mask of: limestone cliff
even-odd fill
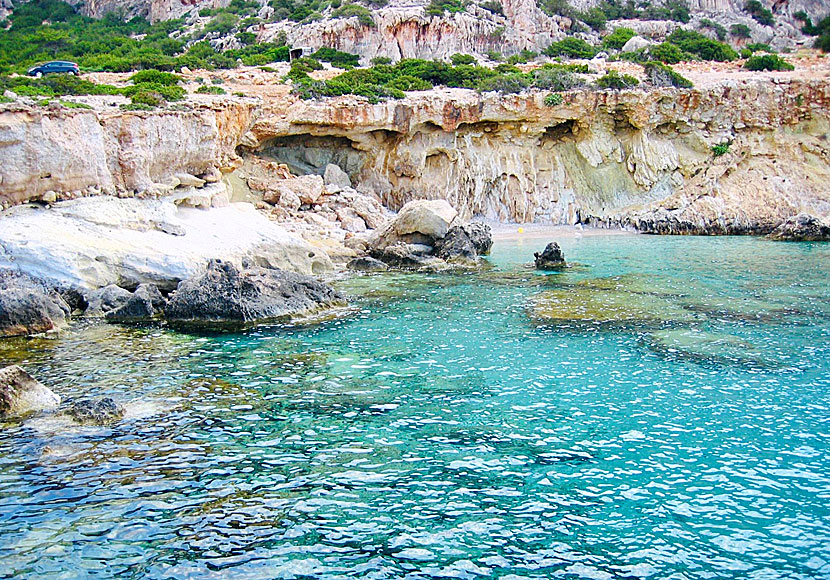
[[[145,194],[151,196],[170,191],[171,178],[179,174],[209,178],[217,169],[228,171],[238,161],[234,150],[251,121],[252,109],[236,101],[228,100],[211,107],[195,107],[187,111],[143,112],[102,112],[57,107],[50,109],[5,105],[0,113],[0,156],[4,161],[0,166],[0,206],[18,203],[54,192],[57,198],[72,198],[87,194]]]
[[[542,92],[507,96],[462,90],[430,91],[372,106],[356,97],[320,102],[269,103],[252,126],[244,153],[283,162],[298,172],[320,172],[329,161],[340,164],[362,188],[376,192],[394,210],[414,198],[447,199],[466,218],[479,216],[495,220],[565,224],[580,221],[633,224],[645,230],[739,232],[767,231],[787,217],[800,212],[830,214],[830,87],[827,81],[796,81],[778,84],[765,80],[731,81],[700,90],[583,91],[568,93],[560,106],[545,107]],[[660,208],[685,227],[665,227],[648,222]],[[729,142],[728,154],[715,158],[711,146]]]
[[[262,168],[286,166],[295,174],[322,174],[330,163],[345,169],[355,187],[396,210],[412,198],[447,199],[465,219],[476,217],[504,221],[568,224],[579,222],[634,226],[645,231],[735,233],[766,232],[798,212],[830,216],[830,81],[822,76],[812,79],[761,75],[756,78],[732,79],[688,90],[571,91],[558,106],[544,106],[545,93],[536,92],[508,95],[449,89],[410,93],[406,99],[372,104],[357,96],[306,102],[279,91],[261,99],[218,99],[212,107],[199,106],[188,112],[114,113],[56,110],[10,110],[0,115],[0,195],[7,203],[42,198],[49,200],[101,192],[152,197],[177,193],[176,185],[219,168],[238,189],[245,190],[245,168],[253,163]],[[725,144],[726,153],[716,157],[711,147]],[[187,188],[182,196],[199,194]]]

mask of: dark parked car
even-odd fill
[[[75,63],[67,61],[53,61],[39,65],[30,69],[27,74],[31,76],[40,77],[46,74],[55,73],[67,73],[75,75],[80,75],[79,66]]]

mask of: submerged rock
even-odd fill
[[[41,333],[57,329],[64,326],[71,309],[57,292],[50,289],[40,282],[29,277],[9,270],[0,270],[0,337],[23,336]]]
[[[38,411],[56,407],[60,402],[60,397],[48,388],[33,378],[23,368],[13,365],[0,369],[0,418],[18,417]]]
[[[788,218],[772,232],[767,236],[771,239],[779,241],[830,241],[830,222],[819,217],[803,213]]]
[[[557,242],[550,242],[545,248],[542,253],[534,252],[535,268],[542,270],[558,270],[566,267],[566,264],[563,252]]]
[[[211,260],[205,273],[198,277],[181,282],[165,308],[165,316],[170,323],[202,326],[227,325],[233,326],[259,322],[288,320],[345,304],[344,298],[332,288],[311,277],[281,270],[256,267],[241,270],[231,263],[218,260]]]
[[[105,397],[97,400],[85,399],[74,402],[66,412],[76,423],[85,424],[103,425],[117,421],[123,418],[125,411],[124,407],[118,404],[111,397]]]

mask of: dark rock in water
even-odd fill
[[[105,317],[108,321],[117,322],[138,322],[151,320],[159,316],[161,312],[166,305],[167,301],[156,286],[152,284],[140,284],[126,303],[119,307],[106,313]]]
[[[203,326],[236,326],[248,323],[289,320],[294,317],[311,314],[320,310],[346,304],[344,298],[332,288],[311,277],[277,269],[253,268],[240,270],[233,264],[219,260],[211,260],[205,273],[201,276],[180,282],[165,309],[165,317],[173,324]]]
[[[0,270],[0,337],[21,336],[41,333],[56,329],[64,325],[71,309],[59,294],[37,280],[10,270]]]
[[[400,242],[381,248],[372,249],[371,254],[372,257],[394,267],[403,268],[419,268],[427,264],[427,258],[413,251],[410,244]]]
[[[552,242],[547,245],[542,253],[534,252],[535,264],[535,268],[543,270],[553,270],[565,268],[566,264],[563,253],[557,242]]]
[[[45,409],[56,407],[60,402],[60,397],[48,388],[33,378],[23,368],[13,365],[0,369],[0,418],[17,417]]]
[[[347,264],[347,268],[354,271],[373,272],[385,271],[388,270],[388,266],[383,262],[371,257],[366,256],[353,259]]]
[[[66,412],[70,416],[78,423],[85,424],[103,425],[120,420],[124,415],[124,408],[116,403],[112,398],[106,397],[96,400],[85,399],[74,402]]]
[[[492,233],[489,225],[477,222],[472,222],[461,226],[469,237],[475,247],[476,253],[480,256],[489,254],[493,244]]]
[[[767,236],[771,239],[779,241],[830,241],[830,223],[816,216],[802,213],[788,218],[772,232]]]
[[[90,317],[103,317],[109,312],[119,309],[127,303],[132,296],[132,292],[113,284],[94,291],[87,297],[88,307],[84,315]]]
[[[478,254],[476,247],[471,238],[463,226],[455,226],[450,228],[445,236],[435,242],[434,251],[436,256],[445,260],[461,258],[475,260]]]

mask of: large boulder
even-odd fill
[[[0,269],[0,337],[23,336],[41,333],[57,329],[64,326],[71,309],[59,294],[38,281],[14,271]]]
[[[621,50],[622,53],[635,52],[641,49],[647,48],[653,44],[652,42],[647,39],[640,36],[635,35],[628,40],[623,46]]]
[[[767,236],[771,239],[781,241],[830,241],[830,222],[819,217],[802,213],[787,219],[772,232]]]
[[[128,290],[113,284],[111,284],[93,291],[87,295],[87,301],[88,305],[83,315],[89,317],[104,317],[111,312],[119,309],[128,303],[132,297],[132,293]]]
[[[165,316],[170,323],[182,325],[209,326],[236,326],[269,321],[286,321],[345,304],[343,297],[332,288],[311,277],[281,270],[256,267],[241,270],[231,263],[213,259],[204,274],[195,278],[181,282],[165,308]]]
[[[557,242],[550,242],[541,253],[534,253],[535,263],[535,268],[542,270],[558,270],[566,267],[566,264],[563,252]]]
[[[23,369],[17,365],[13,365],[0,369],[0,418],[18,417],[42,410],[57,407],[61,398],[48,388],[33,378]]]
[[[273,182],[273,189],[265,193],[263,198],[265,202],[274,203],[279,203],[284,206],[283,198],[290,199],[299,199],[301,204],[312,205],[318,202],[323,195],[325,190],[323,177],[317,175],[303,175]]]
[[[407,243],[425,243],[431,245],[438,239],[444,238],[457,215],[457,211],[445,200],[414,200],[404,205],[393,220],[373,234],[369,240],[370,247],[377,250],[402,242]]]

